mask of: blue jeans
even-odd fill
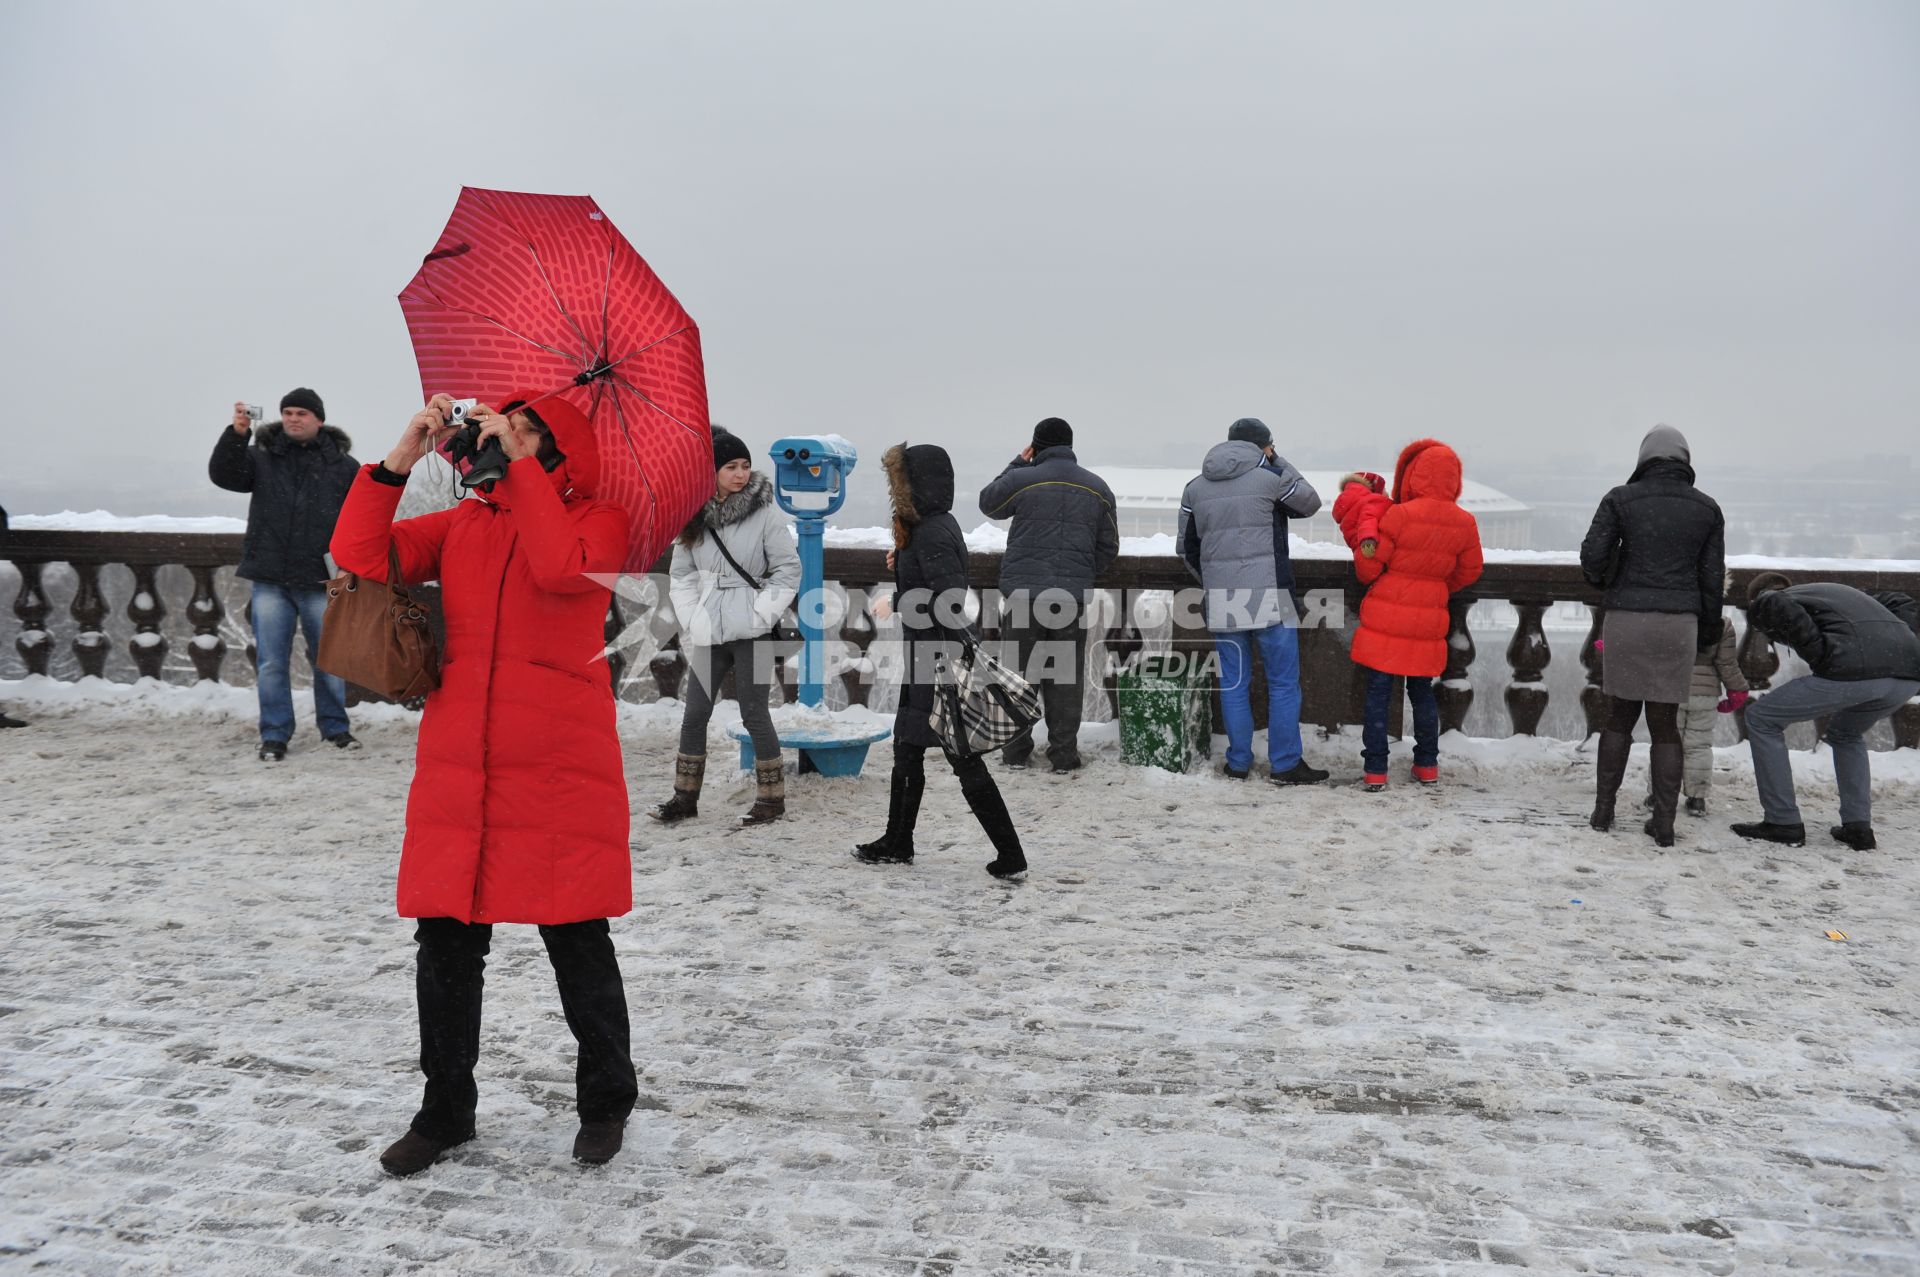
[[[1301,703],[1297,630],[1283,624],[1260,630],[1213,633],[1220,662],[1221,705],[1229,742],[1226,757],[1227,767],[1245,772],[1252,763],[1252,717],[1250,701],[1251,653],[1257,643],[1268,686],[1268,747],[1270,766],[1275,773],[1288,772],[1303,759],[1299,722]]]
[[[257,689],[260,707],[260,732],[262,741],[288,742],[295,726],[290,675],[291,656],[296,623],[303,629],[310,663],[317,651],[327,596],[324,586],[289,586],[254,581],[251,596],[252,624],[255,632]],[[323,737],[332,737],[349,731],[343,679],[314,670],[313,685],[317,725]]]
[[[1388,766],[1388,723],[1392,706],[1393,676],[1368,667],[1363,730],[1363,769],[1368,774],[1385,774]],[[1437,766],[1439,754],[1439,711],[1431,677],[1408,677],[1404,680],[1412,708],[1415,742],[1413,754],[1414,765],[1424,767]]]

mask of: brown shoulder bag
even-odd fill
[[[316,664],[320,670],[401,703],[423,697],[439,686],[439,650],[425,610],[401,585],[397,546],[389,545],[389,581],[379,583],[346,571],[330,581]]]

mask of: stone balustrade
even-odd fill
[[[11,609],[20,626],[13,645],[27,673],[47,674],[60,644],[67,644],[77,676],[103,676],[110,652],[106,619],[119,607],[131,629],[127,650],[138,676],[168,677],[167,658],[181,627],[171,617],[156,575],[168,564],[185,569],[193,585],[184,607],[186,653],[195,678],[219,681],[228,667],[230,622],[217,577],[239,561],[239,534],[20,530],[0,541],[0,559],[14,564],[21,578]],[[1577,696],[1588,732],[1597,731],[1606,712],[1595,646],[1603,619],[1597,595],[1571,564],[1495,561],[1475,588],[1453,599],[1449,663],[1438,689],[1443,729],[1464,728],[1479,688],[1501,687],[1509,733],[1536,734],[1551,700],[1547,675],[1555,654],[1543,621],[1556,604],[1579,603],[1591,609],[1591,625],[1578,651],[1585,681]],[[1165,595],[1193,586],[1184,566],[1173,557],[1122,556],[1101,583],[1108,605],[1095,614],[1102,627],[1089,636],[1112,710],[1111,673],[1135,653],[1154,644],[1198,652],[1211,650],[1209,635],[1179,617],[1143,628],[1142,617],[1166,617]],[[1348,562],[1302,558],[1295,563],[1298,590],[1343,600],[1345,626],[1305,629],[1301,638],[1303,722],[1332,729],[1360,722],[1365,679],[1346,655],[1361,596]],[[858,653],[836,675],[848,704],[868,704],[873,662],[860,658],[889,630],[860,603],[891,583],[883,550],[828,547],[825,573],[855,600],[838,632],[844,652]],[[669,635],[658,635],[659,646],[644,645],[645,671],[629,670],[625,651],[610,657],[615,684],[627,700],[677,696],[685,668]],[[1470,620],[1474,602],[1509,604],[1515,619],[1501,652],[1505,668],[1487,670]],[[1896,590],[1920,596],[1920,572],[1805,568],[1795,578],[1836,580],[1868,590]],[[1772,645],[1741,621],[1740,665],[1757,691],[1768,687],[1782,662]],[[77,581],[64,617],[55,616],[42,582],[49,564],[69,564]],[[1909,704],[1893,717],[1894,738],[1901,747],[1920,746],[1920,708]],[[606,624],[609,641],[627,629],[643,605],[617,597]],[[100,579],[110,564],[130,569],[132,581],[125,598],[108,598]],[[970,563],[973,582],[990,587],[999,575],[999,555],[975,553]],[[1752,571],[1735,570],[1733,598],[1741,598]],[[1263,688],[1255,678],[1255,722],[1264,722]],[[991,608],[982,620],[989,638],[997,632]]]

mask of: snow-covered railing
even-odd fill
[[[23,519],[0,545],[0,559],[18,569],[20,580],[11,610],[19,625],[12,645],[25,672],[63,677],[128,676],[123,662],[111,673],[109,629],[125,635],[133,675],[185,680],[187,666],[168,659],[181,627],[171,616],[158,574],[183,568],[192,585],[184,604],[185,654],[193,678],[221,680],[233,639],[244,644],[230,576],[243,540],[231,520],[165,520],[133,530],[33,525],[54,521]],[[1501,689],[1507,729],[1516,735],[1538,733],[1551,698],[1547,675],[1554,656],[1544,621],[1558,604],[1581,604],[1591,609],[1590,626],[1577,651],[1585,676],[1577,694],[1587,730],[1597,730],[1604,711],[1595,643],[1603,620],[1597,593],[1585,584],[1571,553],[1490,552],[1485,577],[1452,603],[1451,659],[1439,692],[1444,728],[1464,728],[1479,688]],[[1101,585],[1107,594],[1089,633],[1093,672],[1109,676],[1135,653],[1156,646],[1204,652],[1212,647],[1208,634],[1165,605],[1168,596],[1194,584],[1163,538],[1130,539]],[[1295,572],[1300,592],[1324,591],[1345,605],[1338,623],[1302,631],[1303,721],[1332,728],[1360,722],[1365,682],[1347,654],[1360,597],[1347,556],[1339,548],[1295,542]],[[847,591],[851,606],[838,630],[843,650],[828,703],[867,704],[875,685],[871,646],[892,632],[892,624],[875,621],[869,601],[891,586],[882,533],[833,529],[826,550],[826,577]],[[656,626],[652,641],[625,645],[614,640],[650,622],[666,591],[652,587],[616,598],[607,626],[614,681],[624,699],[645,700],[677,695],[684,668],[668,625]],[[1898,561],[1803,560],[1732,558],[1735,600],[1760,570],[1778,569],[1801,581],[1818,579],[1920,595],[1920,564]],[[1503,669],[1487,669],[1468,618],[1474,603],[1505,603],[1513,617],[1510,631],[1501,629]],[[972,580],[989,589],[998,579],[1003,532],[986,524],[970,535]],[[1757,690],[1768,687],[1781,662],[1771,644],[1747,628],[1739,648],[1741,666]],[[64,617],[58,617],[42,582],[50,564],[69,564],[74,578]],[[1897,744],[1920,747],[1920,707],[1908,706],[1893,718]],[[132,574],[121,598],[102,589],[102,572],[116,564]],[[1253,680],[1256,722],[1264,722],[1263,683]],[[1499,734],[1482,709],[1477,734]],[[237,681],[249,681],[250,670],[233,669]]]

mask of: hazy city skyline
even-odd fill
[[[781,433],[839,431],[860,445],[873,483],[880,449],[903,437],[949,444],[977,487],[1045,414],[1073,420],[1089,463],[1193,465],[1236,415],[1258,415],[1314,463],[1380,466],[1405,439],[1435,433],[1489,472],[1524,456],[1588,457],[1597,471],[1624,471],[1646,426],[1668,420],[1687,432],[1704,467],[1910,452],[1920,359],[1920,8],[1900,3],[1527,4],[1476,2],[1432,6],[985,4],[942,10],[879,4],[496,7],[12,5],[1,18],[0,216],[13,454],[0,494],[9,509],[241,514],[245,502],[205,483],[206,454],[235,397],[271,405],[294,384],[316,387],[364,460],[384,455],[420,395],[396,295],[438,233],[462,184],[594,195],[702,325],[713,415],[761,448]]]

